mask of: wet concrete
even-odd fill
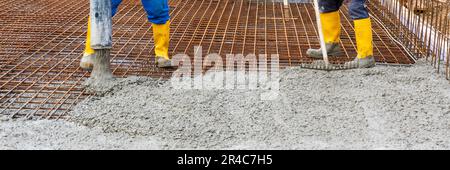
[[[54,148],[83,148],[84,144],[68,147],[61,142],[73,143],[74,138],[52,137],[51,132],[62,133],[68,131],[75,136],[79,135],[90,140],[91,145],[86,149],[112,147],[99,146],[94,134],[109,136],[118,134],[127,135],[118,139],[117,148],[126,148],[121,139],[136,141],[157,141],[149,148],[174,149],[450,149],[450,84],[445,78],[436,74],[432,67],[420,62],[412,67],[379,67],[368,69],[329,72],[292,68],[282,71],[280,82],[280,92],[277,100],[261,100],[261,95],[265,90],[178,90],[173,88],[169,82],[147,78],[131,77],[114,83],[99,96],[90,98],[78,105],[71,114],[71,121],[80,125],[74,125],[69,122],[45,122],[38,125],[23,129],[24,122],[9,122],[0,126],[3,148],[25,148],[24,141],[35,148],[46,148],[40,141],[62,141]],[[16,133],[28,133],[27,129],[38,129],[32,134],[39,137],[31,138]],[[93,128],[98,130],[91,132],[87,130],[73,132],[78,128],[88,129]],[[55,124],[67,127],[43,128]]]

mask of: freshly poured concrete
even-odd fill
[[[80,126],[70,122],[62,121],[41,120],[39,121],[22,121],[0,122],[0,149],[22,149],[26,150],[43,149],[47,150],[66,149],[84,149],[82,150],[98,149],[161,149],[160,145],[157,140],[150,137],[138,137],[132,136],[122,133],[103,133],[99,128],[91,128]]]
[[[271,101],[262,101],[260,95],[265,90],[177,90],[172,88],[170,83],[154,79],[133,77],[115,82],[111,87],[99,96],[90,98],[79,104],[71,114],[71,122],[63,121],[17,121],[0,123],[0,148],[13,149],[134,149],[133,146],[139,149],[450,149],[450,85],[448,81],[436,74],[431,67],[422,63],[410,67],[379,67],[368,69],[328,72],[293,68],[285,70],[281,74],[279,99]]]

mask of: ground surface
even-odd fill
[[[101,97],[90,98],[79,104],[71,114],[71,121],[17,121],[0,123],[0,149],[450,149],[450,83],[435,73],[430,66],[419,63],[411,67],[385,67],[381,66],[371,69],[328,72],[292,68],[283,71],[281,75],[279,99],[271,101],[260,100],[261,90],[173,90],[169,83],[152,79],[135,77],[120,81],[115,87]]]

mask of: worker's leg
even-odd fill
[[[358,54],[354,61],[351,61],[360,67],[371,67],[375,65],[375,61],[373,55],[373,40],[371,20],[370,21],[369,15],[366,4],[366,0],[352,0],[349,6],[350,14],[353,20],[354,20],[357,49]]]
[[[350,15],[354,21],[356,38],[358,51],[358,58],[364,58],[369,56],[373,56],[372,28],[366,4],[366,0],[352,0],[349,6]]]
[[[142,0],[142,3],[148,15],[148,19],[151,23],[156,24],[166,24],[169,19],[170,19],[169,12],[168,0]]]
[[[80,63],[80,67],[87,70],[91,70],[93,67],[93,58],[95,57],[95,53],[94,49],[91,48],[91,33],[90,16],[88,22],[88,27],[86,41],[84,53]],[[123,0],[111,0],[112,10],[112,16],[114,16],[116,14],[118,7],[122,1]]]
[[[83,57],[81,59],[80,66],[82,69],[91,70],[93,67],[93,57],[95,56],[95,52],[94,49],[91,48],[91,31],[90,16],[88,20],[88,25],[86,41],[85,46]]]
[[[343,0],[319,0],[319,4],[320,16],[322,26],[322,30],[327,51],[329,56],[337,56],[340,52],[340,45],[339,47],[341,29],[340,24],[340,19],[339,8],[342,6]],[[310,57],[317,58],[322,58],[322,49],[310,49],[306,52]]]
[[[142,3],[148,15],[148,20],[152,23],[155,46],[156,63],[157,63],[159,67],[171,67],[171,62],[168,51],[169,51],[170,22],[168,0],[142,0]]]
[[[116,12],[117,13],[119,5],[121,4],[122,0],[111,0],[112,4],[111,3],[112,7],[112,16],[115,16]]]

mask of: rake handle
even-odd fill
[[[326,44],[325,44],[322,25],[320,17],[320,13],[318,0],[313,0],[314,4],[314,6],[316,17],[317,25],[318,29],[319,39],[323,56],[323,60],[324,60],[326,65],[330,64],[329,63],[328,56],[326,48]]]

